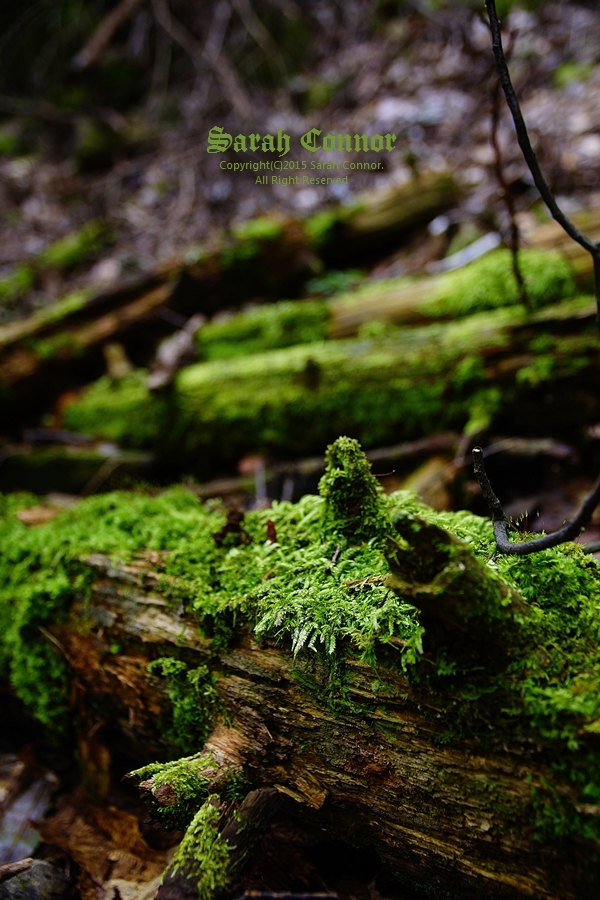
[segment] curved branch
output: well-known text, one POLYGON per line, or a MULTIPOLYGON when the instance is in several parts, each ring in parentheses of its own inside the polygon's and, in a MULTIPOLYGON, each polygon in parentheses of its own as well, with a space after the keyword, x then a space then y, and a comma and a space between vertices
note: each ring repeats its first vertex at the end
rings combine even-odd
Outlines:
POLYGON ((492 46, 501 83, 514 124, 519 145, 537 188, 552 216, 563 228, 568 235, 590 253, 594 261, 595 291, 598 308, 598 316, 600 322, 600 245, 581 232, 561 210, 541 171, 536 155, 532 147, 516 93, 511 80, 502 44, 501 29, 496 8, 495 0, 484 0, 489 18, 492 37, 492 46))
POLYGON ((600 476, 597 480, 591 492, 585 499, 578 513, 561 528, 550 534, 531 540, 518 543, 511 542, 508 537, 509 521, 505 514, 501 504, 494 492, 486 472, 483 459, 483 451, 481 447, 475 447, 473 451, 474 470, 485 500, 492 514, 493 527, 498 551, 504 554, 525 555, 553 547, 570 540, 578 536, 590 520, 595 509, 600 502, 600 476))

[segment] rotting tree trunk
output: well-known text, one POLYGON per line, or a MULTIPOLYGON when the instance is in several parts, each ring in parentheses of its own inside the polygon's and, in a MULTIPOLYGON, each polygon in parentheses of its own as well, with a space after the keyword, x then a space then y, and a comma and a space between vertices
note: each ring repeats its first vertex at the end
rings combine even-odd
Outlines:
MULTIPOLYGON (((445 742, 454 700, 449 695, 446 710, 439 700, 410 685, 397 666, 398 650, 380 648, 376 667, 361 661, 356 652, 346 658, 346 712, 333 712, 325 699, 329 676, 328 665, 308 652, 294 659, 288 646, 256 641, 250 632, 241 631, 235 647, 218 655, 218 690, 227 724, 218 724, 200 757, 184 762, 180 770, 206 776, 210 793, 219 792, 219 782, 243 773, 257 787, 274 787, 315 814, 311 818, 333 836, 375 848, 383 860, 409 877, 459 891, 458 897, 530 897, 560 900, 588 897, 585 872, 578 869, 586 855, 585 845, 570 847, 571 859, 533 840, 533 792, 546 784, 558 793, 572 794, 572 788, 554 774, 529 734, 495 735, 493 749, 485 750, 468 740, 445 742)), ((156 723, 165 707, 165 696, 148 679, 145 666, 153 654, 176 654, 194 665, 209 661, 209 644, 199 636, 190 620, 171 611, 155 590, 156 578, 147 566, 119 567, 99 558, 90 560, 98 574, 88 611, 74 607, 71 624, 55 633, 73 669, 85 706, 95 703, 103 716, 86 722, 87 731, 104 720, 120 727, 127 750, 137 756, 164 753, 165 747, 156 723), (112 643, 128 646, 126 652, 113 654, 109 649, 112 643)), ((165 784, 153 791, 152 777, 141 786, 166 813, 178 803, 176 791, 165 784)))
POLYGON ((535 557, 492 557, 494 546, 490 523, 467 514, 436 514, 404 495, 383 498, 355 441, 342 437, 329 449, 319 497, 239 516, 202 508, 185 492, 155 497, 95 497, 37 531, 28 531, 8 513, 0 523, 7 564, 0 587, 8 610, 1 633, 15 688, 47 722, 64 700, 66 666, 70 674, 69 706, 80 733, 80 757, 100 793, 106 789, 107 741, 147 764, 131 774, 166 827, 189 827, 164 886, 183 880, 186 894, 211 900, 215 870, 222 889, 238 877, 229 836, 244 816, 264 826, 276 789, 296 814, 330 836, 375 849, 385 863, 415 881, 426 881, 465 897, 533 897, 548 900, 584 900, 597 894, 600 876, 600 773, 597 756, 600 574, 596 563, 571 544, 535 557), (128 548, 121 563, 89 547, 120 547, 119 535, 128 548), (150 762, 173 754, 174 742, 191 756, 165 763, 150 762), (40 696, 41 665, 46 673, 46 698, 40 696))

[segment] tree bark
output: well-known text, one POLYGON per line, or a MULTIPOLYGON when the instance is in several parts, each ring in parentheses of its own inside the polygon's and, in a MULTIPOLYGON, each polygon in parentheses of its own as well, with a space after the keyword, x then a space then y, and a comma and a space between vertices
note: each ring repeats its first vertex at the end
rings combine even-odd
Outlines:
MULTIPOLYGON (((533 837, 533 793, 549 787, 559 795, 570 796, 573 790, 551 767, 532 733, 494 733, 487 749, 468 739, 445 741, 455 699, 448 695, 446 702, 409 682, 398 665, 398 651, 393 644, 377 647, 377 663, 366 663, 355 650, 346 657, 345 709, 333 711, 327 700, 328 664, 310 651, 294 657, 287 644, 257 640, 243 627, 233 647, 218 653, 218 693, 224 707, 220 720, 201 753, 179 763, 187 775, 198 771, 207 782, 206 793, 217 793, 229 779, 242 773, 257 788, 274 788, 298 804, 297 813, 335 837, 374 847, 385 862, 406 876, 457 892, 459 897, 530 897, 559 900, 592 896, 598 863, 597 847, 582 840, 555 846, 541 844, 533 837)), ((75 605, 69 624, 53 631, 74 671, 79 709, 96 709, 95 714, 86 713, 85 731, 106 720, 120 733, 123 748, 143 761, 172 751, 157 724, 168 705, 164 686, 146 674, 146 665, 151 656, 178 654, 194 665, 206 662, 211 654, 208 641, 200 636, 189 618, 174 611, 156 588, 160 579, 149 556, 135 564, 118 565, 98 555, 86 561, 98 573, 89 606, 75 605), (115 653, 108 649, 115 643, 128 649, 115 653)), ((159 768, 164 780, 157 789, 155 777, 143 777, 142 791, 163 814, 182 804, 168 778, 167 767, 159 768)), ((588 807, 588 815, 600 816, 600 807, 588 807)))

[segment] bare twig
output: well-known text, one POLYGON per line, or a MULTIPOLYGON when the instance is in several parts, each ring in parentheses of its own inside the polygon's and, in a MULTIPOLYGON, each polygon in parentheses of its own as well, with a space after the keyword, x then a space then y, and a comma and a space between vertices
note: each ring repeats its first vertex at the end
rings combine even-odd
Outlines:
POLYGON ((585 499, 576 516, 555 532, 531 540, 518 543, 511 543, 507 534, 510 524, 499 500, 495 494, 487 476, 483 460, 483 449, 477 446, 473 451, 473 455, 475 474, 480 485, 485 500, 491 512, 496 542, 499 552, 506 554, 524 555, 557 546, 578 536, 590 520, 594 511, 600 500, 600 476, 596 482, 590 494, 585 499))
POLYGON ((92 35, 72 61, 73 68, 79 71, 84 70, 95 64, 99 60, 111 41, 118 28, 125 23, 145 0, 121 0, 121 2, 104 17, 92 35))
MULTIPOLYGON (((563 228, 568 235, 591 254, 594 265, 596 301, 598 312, 598 321, 600 326, 600 245, 582 233, 562 212, 543 176, 529 138, 526 126, 510 76, 502 44, 501 29, 494 0, 485 0, 492 36, 492 45, 500 80, 514 124, 520 148, 537 187, 552 216, 563 228)), ((556 546, 579 535, 589 521, 600 500, 600 476, 591 492, 585 499, 578 513, 561 528, 550 534, 528 541, 513 544, 508 537, 509 522, 498 499, 493 490, 485 470, 482 448, 476 447, 473 452, 475 474, 492 515, 494 531, 498 551, 505 554, 525 555, 556 546)))
POLYGON ((25 871, 31 867, 34 861, 30 856, 19 861, 5 864, 0 866, 0 882, 7 880, 12 877, 25 871))
POLYGON ((223 91, 237 113, 245 117, 252 112, 253 106, 249 96, 243 86, 234 67, 222 51, 221 46, 225 29, 231 13, 229 5, 221 2, 216 4, 214 18, 222 19, 226 16, 224 27, 220 28, 221 38, 216 45, 210 33, 204 45, 177 19, 173 16, 167 0, 152 0, 154 15, 158 23, 173 41, 179 45, 187 54, 196 68, 203 62, 213 72, 223 91))
POLYGON ((492 36, 492 46, 501 83, 514 124, 519 145, 537 188, 551 215, 563 228, 569 236, 590 253, 594 262, 595 288, 599 319, 600 321, 600 244, 587 237, 560 209, 542 173, 535 153, 531 144, 526 126, 510 76, 502 44, 501 29, 494 0, 485 0, 492 36))
MULTIPOLYGON (((509 235, 509 247, 511 251, 513 272, 518 289, 521 302, 528 307, 528 300, 525 283, 519 263, 520 234, 516 218, 516 211, 511 191, 505 176, 498 136, 498 128, 500 117, 500 81, 498 77, 494 85, 492 97, 491 120, 491 130, 490 139, 494 154, 494 165, 502 199, 503 199, 508 213, 510 226, 509 235)), ((513 36, 511 33, 511 43, 507 46, 506 59, 510 60, 513 36)))

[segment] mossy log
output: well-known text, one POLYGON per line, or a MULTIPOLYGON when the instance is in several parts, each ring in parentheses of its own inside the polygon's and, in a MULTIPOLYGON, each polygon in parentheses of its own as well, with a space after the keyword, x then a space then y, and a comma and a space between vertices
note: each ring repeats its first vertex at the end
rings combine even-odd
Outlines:
POLYGON ((512 427, 530 435, 535 427, 543 434, 571 434, 596 416, 595 394, 599 374, 593 300, 581 298, 529 314, 519 306, 472 315, 461 320, 407 329, 384 329, 384 333, 370 338, 318 342, 238 358, 200 363, 181 370, 172 386, 162 392, 150 393, 143 370, 117 381, 105 378, 88 389, 64 411, 65 427, 111 440, 126 448, 150 449, 172 465, 203 476, 215 468, 231 465, 250 451, 297 457, 320 451, 340 433, 351 434, 369 448, 408 440, 446 429, 478 433, 510 417, 512 427))
POLYGON ((600 889, 599 642, 600 573, 596 561, 571 544, 526 557, 495 557, 491 523, 466 513, 435 513, 403 493, 384 498, 354 441, 341 438, 329 451, 320 495, 234 518, 216 506, 206 509, 182 489, 156 497, 121 494, 90 498, 46 525, 28 529, 14 516, 15 501, 6 497, 0 526, 3 547, 0 604, 3 666, 18 694, 50 727, 77 728, 86 776, 101 790, 112 747, 123 750, 143 765, 131 775, 166 828, 187 828, 160 894, 212 899, 235 889, 241 866, 239 854, 253 851, 236 837, 244 820, 264 826, 276 791, 283 796, 288 811, 331 837, 374 848, 384 863, 406 878, 447 896, 587 900, 600 889))
MULTIPOLYGON (((158 338, 173 330, 174 322, 199 313, 209 316, 220 310, 234 308, 250 300, 273 301, 286 296, 299 296, 307 279, 323 268, 328 251, 341 243, 346 256, 339 264, 356 266, 374 254, 368 238, 378 247, 377 258, 385 253, 390 240, 398 242, 410 227, 429 220, 458 200, 458 189, 450 176, 434 174, 385 194, 364 195, 353 208, 339 206, 304 222, 289 218, 263 216, 214 235, 206 246, 189 248, 144 274, 117 283, 108 288, 79 290, 24 320, 0 326, 0 400, 14 400, 13 410, 26 399, 36 398, 66 367, 72 375, 97 370, 100 345, 116 338, 130 344, 134 359, 150 358, 158 338)), ((10 300, 28 293, 35 283, 35 268, 22 267, 0 284, 0 300, 4 293, 10 300)), ((41 254, 39 265, 68 268, 79 244, 69 237, 41 254)))

